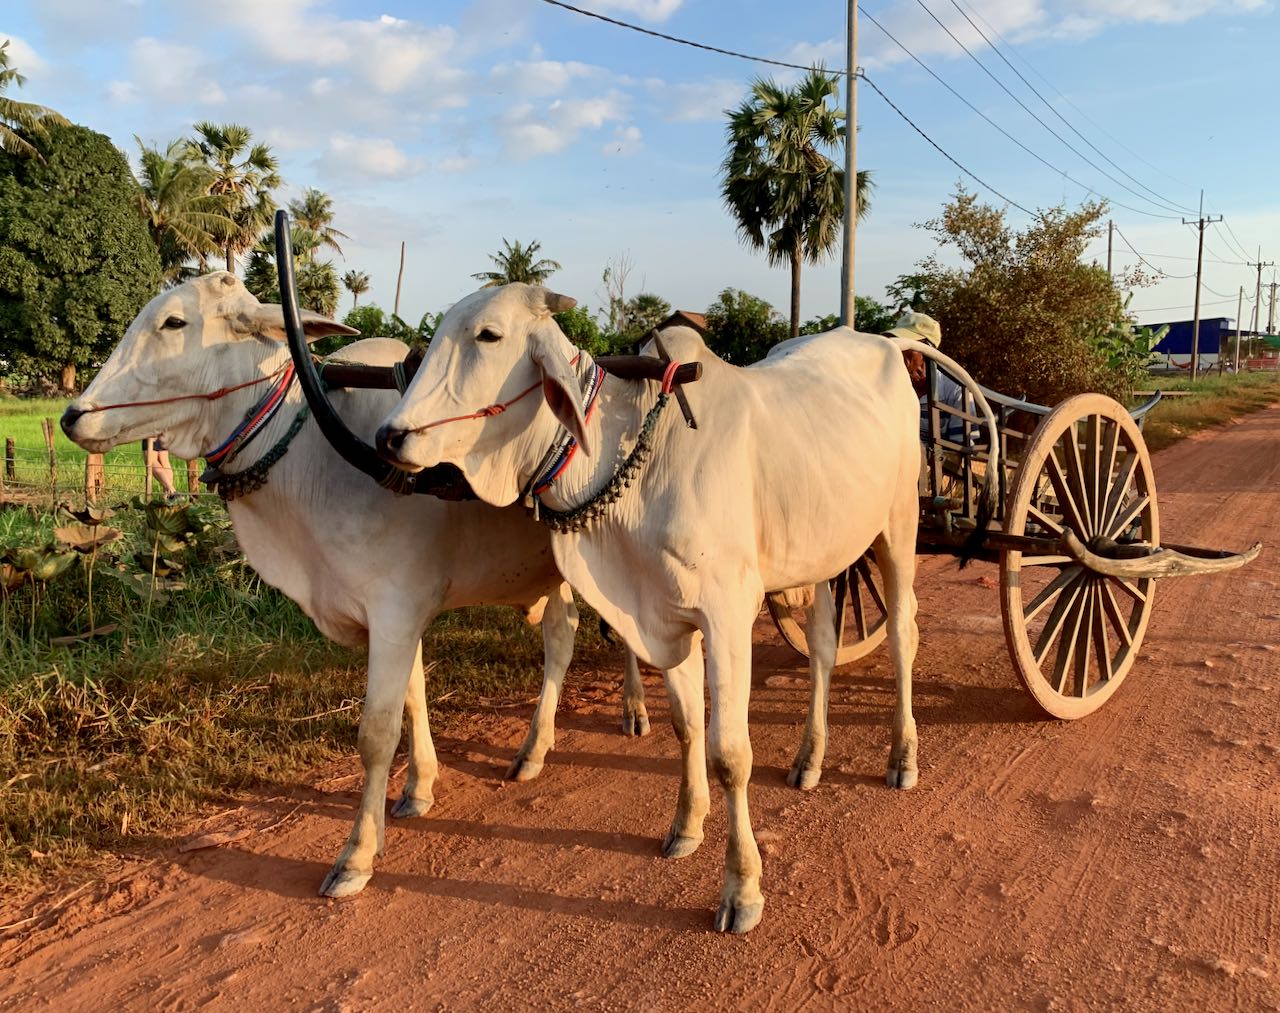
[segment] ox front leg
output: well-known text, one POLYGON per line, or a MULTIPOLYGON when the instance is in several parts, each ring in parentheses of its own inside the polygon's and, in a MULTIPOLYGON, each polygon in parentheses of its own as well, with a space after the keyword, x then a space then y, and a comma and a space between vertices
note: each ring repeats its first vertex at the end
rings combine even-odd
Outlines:
POLYGON ((787 784, 804 790, 813 789, 820 781, 828 738, 828 709, 831 675, 837 650, 835 606, 829 582, 821 581, 815 587, 814 601, 809 611, 808 638, 810 653, 811 699, 804 737, 787 777, 787 784))
POLYGON ((544 676, 541 692, 525 742, 521 746, 506 773, 507 780, 526 781, 537 776, 543 768, 547 752, 554 747, 555 730, 554 723, 566 671, 572 659, 575 634, 580 620, 568 583, 562 583, 556 592, 550 595, 543 614, 542 627, 544 642, 544 676))
POLYGON ((411 670, 409 684, 405 700, 405 707, 410 723, 408 772, 401 796, 390 811, 393 818, 407 818, 425 815, 434 803, 433 789, 438 773, 438 762, 431 737, 425 694, 425 680, 420 640, 411 670))
POLYGON ((719 779, 726 797, 728 836, 721 901, 713 923, 717 932, 746 933, 761 920, 764 902, 761 886, 761 861, 750 821, 747 792, 753 760, 748 730, 748 710, 751 658, 751 620, 756 612, 752 610, 732 626, 707 631, 707 658, 711 708, 708 743, 711 766, 719 779))
POLYGON ((685 857, 697 849, 703 838, 703 824, 709 809, 709 792, 706 765, 704 685, 704 667, 701 646, 695 638, 691 653, 680 666, 664 672, 671 712, 672 725, 682 753, 682 776, 676 813, 663 844, 663 856, 669 858, 685 857))
POLYGON ((372 874, 374 858, 381 854, 384 846, 386 799, 389 772, 400 735, 402 717, 414 659, 420 659, 420 639, 416 637, 410 642, 389 642, 370 630, 368 685, 357 738, 365 773, 365 784, 358 814, 346 845, 320 887, 320 895, 338 898, 354 895, 364 888, 372 874))
POLYGON ((917 602, 913 588, 915 568, 916 514, 914 500, 909 524, 903 523, 896 535, 881 536, 874 549, 884 579, 886 604, 888 611, 888 641, 895 671, 897 693, 893 723, 891 748, 886 774, 887 786, 909 790, 918 782, 918 735, 912 711, 912 668, 918 647, 917 602))
POLYGON ((644 688, 639 669, 638 658, 628 647, 625 651, 625 668, 622 699, 623 709, 623 734, 629 736, 644 736, 650 733, 650 723, 645 703, 644 688))

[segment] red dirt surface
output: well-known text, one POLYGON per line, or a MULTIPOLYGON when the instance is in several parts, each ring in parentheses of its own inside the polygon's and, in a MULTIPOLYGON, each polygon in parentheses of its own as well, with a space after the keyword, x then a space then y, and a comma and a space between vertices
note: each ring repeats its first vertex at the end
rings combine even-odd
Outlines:
POLYGON ((359 897, 331 902, 314 894, 349 830, 360 778, 354 757, 315 783, 204 822, 147 859, 130 860, 53 911, 29 901, 0 903, 0 925, 38 913, 34 921, 0 935, 0 1007, 76 1009, 241 1009, 622 1008, 1247 1009, 1280 1008, 1280 678, 1280 559, 1274 522, 1280 502, 1280 405, 1156 455, 1163 531, 1171 541, 1242 549, 1259 538, 1272 544, 1252 566, 1230 574, 1163 581, 1142 658, 1116 697, 1098 713, 1073 724, 1040 719, 1006 659, 991 566, 958 571, 951 560, 923 560, 915 711, 921 734, 921 785, 903 794, 882 786, 893 686, 885 652, 837 671, 831 703, 832 738, 822 785, 804 794, 783 782, 803 726, 808 674, 761 619, 752 705, 752 817, 764 856, 765 919, 746 938, 711 933, 724 845, 723 807, 714 779, 707 839, 694 857, 668 862, 657 855, 677 794, 678 758, 658 677, 647 675, 654 734, 641 740, 620 737, 616 672, 581 673, 559 716, 559 743, 540 779, 519 786, 498 780, 524 732, 529 706, 487 713, 439 738, 443 770, 428 817, 389 824, 386 856, 359 897), (180 845, 211 832, 228 835, 223 847, 183 852, 180 845))

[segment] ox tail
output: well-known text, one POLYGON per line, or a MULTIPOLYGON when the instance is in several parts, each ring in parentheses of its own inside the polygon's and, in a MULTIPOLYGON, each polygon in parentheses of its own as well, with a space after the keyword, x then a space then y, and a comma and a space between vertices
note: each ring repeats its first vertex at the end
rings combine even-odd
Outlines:
POLYGON ((602 638, 606 644, 613 646, 616 642, 614 638, 614 631, 606 622, 603 618, 598 620, 599 632, 602 638))
POLYGON ((942 366, 971 396, 983 419, 988 432, 989 442, 988 467, 982 489, 978 497, 975 528, 962 545, 959 557, 960 567, 964 567, 981 552, 986 542, 990 522, 996 517, 1001 489, 1002 464, 1000 458, 999 430, 994 414, 979 385, 959 364, 928 343, 894 337, 889 339, 903 351, 917 351, 926 358, 942 366))

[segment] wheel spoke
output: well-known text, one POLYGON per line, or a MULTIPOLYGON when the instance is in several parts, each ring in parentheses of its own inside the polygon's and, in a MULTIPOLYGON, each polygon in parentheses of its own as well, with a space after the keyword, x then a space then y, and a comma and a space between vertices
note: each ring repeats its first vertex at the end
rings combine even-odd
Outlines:
POLYGON ((1081 535, 1091 536, 1095 533, 1089 499, 1090 494, 1086 484, 1080 453, 1076 424, 1072 422, 1063 435, 1068 480, 1075 495, 1075 502, 1083 514, 1084 527, 1080 531, 1081 535))
POLYGON ((1063 528, 1060 522, 1051 517, 1042 511, 1033 504, 1028 505, 1028 516, 1033 519, 1044 528, 1048 529, 1051 533, 1060 537, 1063 533, 1063 528))
POLYGON ((1065 523, 1078 533, 1083 534, 1087 531, 1081 512, 1075 502, 1066 477, 1056 459, 1052 451, 1045 457, 1045 466, 1056 493, 1065 523))
POLYGON ((1021 559, 1021 564, 1025 567, 1048 566, 1055 566, 1074 562, 1072 557, 1064 555, 1024 555, 1021 559))
POLYGON ((1124 501, 1138 463, 1138 455, 1131 450, 1127 450, 1124 462, 1121 466, 1120 472, 1115 476, 1110 487, 1106 505, 1103 511, 1103 518, 1100 526, 1104 531, 1109 530, 1111 522, 1124 501))
POLYGON ((1095 598, 1093 613, 1093 638, 1094 650, 1097 657, 1099 670, 1099 681, 1103 682, 1111 680, 1113 672, 1112 660, 1106 632, 1106 618, 1103 600, 1106 585, 1100 581, 1095 583, 1093 590, 1095 598))
MULTIPOLYGON (((855 610, 860 599, 855 572, 850 568, 843 572, 837 580, 835 600, 837 637, 837 648, 843 645, 846 626, 846 606, 851 598, 855 605, 855 610)), ((866 638, 865 622, 858 621, 857 625, 859 641, 866 638)))
POLYGON ((1075 632, 1074 654, 1077 696, 1082 697, 1087 693, 1090 650, 1095 598, 1093 581, 1088 581, 1084 590, 1080 612, 1080 622, 1075 632))
POLYGON ((1083 579, 1082 575, 1077 575, 1076 579, 1067 586, 1059 597, 1038 639, 1035 650, 1035 657, 1038 665, 1042 665, 1046 656, 1062 629, 1064 621, 1078 599, 1081 592, 1083 579))
POLYGON ((1113 484, 1113 474, 1116 464, 1116 457, 1119 444, 1120 428, 1119 424, 1112 420, 1104 420, 1104 441, 1099 460, 1099 494, 1097 508, 1095 512, 1100 530, 1104 527, 1110 516, 1108 505, 1113 484))
POLYGON ((1109 617, 1113 627, 1127 646, 1131 646, 1133 642, 1128 623, 1122 613, 1109 583, 1102 581, 1101 590, 1105 612, 1109 617))
POLYGON ((1122 578, 1114 577, 1108 577, 1108 580, 1112 581, 1120 588, 1140 603, 1145 603, 1147 600, 1147 595, 1134 584, 1122 578))
POLYGON ((1037 594, 1024 608, 1024 621, 1030 621, 1041 612, 1051 599, 1079 576, 1082 571, 1082 566, 1065 567, 1053 581, 1037 594))
POLYGON ((855 565, 869 594, 882 616, 887 616, 888 611, 881 593, 875 583, 873 574, 870 565, 864 556, 855 565))
POLYGON ((1150 497, 1144 494, 1129 503, 1110 524, 1105 533, 1107 537, 1118 539, 1142 511, 1146 509, 1150 501, 1150 497))
POLYGON ((1099 519, 1103 493, 1102 489, 1103 475, 1100 464, 1101 448, 1100 444, 1102 421, 1100 415, 1090 414, 1085 421, 1085 432, 1084 477, 1087 481, 1088 490, 1087 503, 1091 518, 1099 519))
POLYGON ((1061 625, 1062 631, 1054 668, 1053 684, 1058 695, 1064 695, 1066 681, 1072 669, 1072 662, 1076 658, 1079 636, 1083 614, 1087 606, 1088 594, 1088 585, 1082 580, 1077 586, 1071 600, 1071 604, 1064 614, 1064 621, 1061 625))

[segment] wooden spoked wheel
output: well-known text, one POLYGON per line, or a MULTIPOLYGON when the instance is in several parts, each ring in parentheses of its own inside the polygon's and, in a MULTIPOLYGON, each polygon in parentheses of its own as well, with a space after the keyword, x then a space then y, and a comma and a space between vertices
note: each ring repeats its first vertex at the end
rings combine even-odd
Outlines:
MULTIPOLYGON (((838 613, 837 665, 846 664, 866 656, 880 646, 887 636, 887 616, 882 579, 873 553, 869 551, 832 582, 838 613)), ((796 602, 788 603, 787 592, 773 592, 765 597, 770 615, 786 642, 804 657, 810 657, 806 627, 808 622, 807 607, 796 602)))
MULTIPOLYGON (((1061 719, 1078 719, 1096 710, 1114 693, 1136 659, 1153 607, 1155 579, 1128 580, 1100 575, 1063 556, 1006 551, 1001 560, 1001 591, 1004 626, 1011 657, 1022 681, 1044 711, 1061 719)), ((1064 401, 1045 417, 1028 444, 1008 499, 1006 533, 1053 540, 1069 529, 1088 547, 1105 540, 1159 546, 1159 519, 1150 458, 1138 426, 1120 404, 1100 394, 1083 394, 1064 401)))

